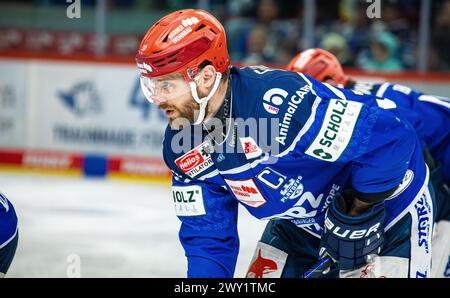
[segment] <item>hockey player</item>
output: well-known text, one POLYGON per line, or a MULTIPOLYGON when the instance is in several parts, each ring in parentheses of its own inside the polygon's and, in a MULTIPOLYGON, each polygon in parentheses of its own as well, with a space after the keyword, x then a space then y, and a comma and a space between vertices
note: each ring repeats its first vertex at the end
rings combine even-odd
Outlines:
POLYGON ((344 72, 337 58, 331 53, 322 49, 314 48, 302 52, 292 59, 286 68, 289 70, 304 73, 322 82, 368 94, 377 96, 379 105, 392 105, 400 108, 404 117, 411 123, 422 141, 425 159, 431 171, 431 175, 436 197, 436 232, 433 240, 434 244, 433 257, 433 276, 444 277, 450 277, 450 142, 450 101, 444 98, 425 94, 402 85, 389 83, 358 82, 348 77, 344 72))
POLYGON ((380 104, 388 105, 393 103, 408 112, 405 115, 413 126, 418 134, 421 138, 424 146, 431 152, 435 161, 439 163, 439 167, 442 172, 442 181, 448 184, 450 181, 450 135, 449 131, 450 123, 450 104, 449 99, 431 95, 427 95, 403 85, 388 83, 358 82, 348 77, 343 71, 342 67, 336 57, 331 53, 322 49, 316 48, 303 51, 291 60, 287 67, 288 70, 304 73, 322 82, 376 96, 382 99, 389 99, 384 102, 379 100, 380 104))
POLYGON ((410 124, 394 111, 380 108, 372 97, 323 84, 306 75, 262 67, 230 68, 224 29, 214 17, 205 11, 188 9, 174 12, 164 17, 151 27, 142 40, 136 58, 141 77, 141 87, 146 97, 164 111, 169 121, 163 144, 163 158, 173 173, 172 190, 175 212, 182 223, 179 236, 188 260, 187 277, 233 277, 239 248, 237 229, 237 207, 239 202, 254 216, 260 219, 274 219, 272 233, 287 242, 281 245, 268 239, 260 243, 258 258, 264 260, 268 254, 275 257, 268 268, 254 265, 255 270, 261 268, 261 275, 300 276, 320 258, 327 257, 333 260, 336 269, 329 272, 343 276, 358 276, 367 270, 368 260, 372 269, 370 276, 407 277, 426 277, 430 274, 433 207, 432 191, 428 189, 429 171, 423 159, 418 138, 410 124), (366 97, 364 104, 356 100, 366 97))
POLYGON ((0 278, 5 276, 10 266, 15 254, 17 246, 18 238, 17 221, 17 217, 13 205, 9 201, 4 194, 0 193, 0 278))

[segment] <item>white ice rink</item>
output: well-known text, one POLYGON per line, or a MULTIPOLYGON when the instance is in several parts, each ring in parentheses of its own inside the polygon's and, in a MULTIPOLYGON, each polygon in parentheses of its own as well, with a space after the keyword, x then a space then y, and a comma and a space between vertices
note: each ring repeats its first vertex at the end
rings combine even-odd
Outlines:
MULTIPOLYGON (((179 221, 175 215, 169 185, 134 183, 96 179, 56 177, 6 173, 0 173, 0 190, 13 202, 19 219, 19 244, 15 258, 6 277, 66 277, 80 272, 81 277, 186 277, 186 262, 183 250, 178 240, 179 221)), ((239 227, 241 246, 235 277, 244 277, 255 247, 266 223, 254 219, 242 208, 239 215, 239 227)))

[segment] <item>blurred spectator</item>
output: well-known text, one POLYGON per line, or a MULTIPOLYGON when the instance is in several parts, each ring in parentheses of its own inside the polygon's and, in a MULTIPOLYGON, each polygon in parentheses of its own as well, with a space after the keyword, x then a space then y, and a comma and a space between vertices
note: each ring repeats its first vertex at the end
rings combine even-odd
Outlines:
POLYGON ((395 36, 390 33, 385 31, 385 32, 376 33, 371 41, 370 48, 370 55, 366 59, 362 61, 361 67, 368 70, 389 71, 398 71, 403 69, 401 62, 396 56, 398 49, 399 44, 395 36))
POLYGON ((243 58, 242 63, 252 65, 262 64, 271 60, 271 59, 264 54, 264 50, 267 44, 267 34, 268 32, 265 26, 261 25, 258 25, 253 27, 250 31, 248 35, 248 51, 247 55, 243 58))
POLYGON ((262 55, 258 55, 258 57, 264 57, 265 62, 272 63, 276 61, 277 55, 281 53, 278 49, 279 45, 289 39, 291 43, 295 43, 298 39, 299 35, 299 31, 296 23, 289 22, 288 20, 281 17, 281 13, 282 9, 287 2, 271 0, 259 0, 254 2, 253 10, 254 16, 250 17, 234 17, 229 19, 225 24, 225 28, 227 31, 227 38, 231 59, 237 61, 245 59, 246 61, 254 60, 255 54, 255 49, 251 44, 254 39, 258 40, 258 44, 263 38, 255 38, 261 31, 263 26, 265 29, 265 43, 262 55), (256 27, 260 28, 253 30, 256 27))
POLYGON ((321 41, 320 47, 330 52, 336 56, 340 62, 342 66, 347 67, 353 66, 353 62, 347 44, 347 40, 341 35, 337 33, 332 32, 324 35, 321 41))
POLYGON ((438 58, 440 62, 440 70, 450 70, 450 0, 446 0, 442 5, 438 13, 434 30, 432 30, 432 45, 436 50, 438 58))
POLYGON ((288 64, 292 59, 295 55, 297 55, 299 51, 296 42, 288 39, 287 39, 278 43, 276 48, 275 50, 274 59, 273 63, 277 65, 279 67, 281 67, 288 64))
MULTIPOLYGON (((143 34, 134 28, 146 28, 153 18, 157 19, 162 11, 167 11, 186 8, 200 8, 209 10, 223 23, 227 33, 227 39, 230 56, 233 61, 255 64, 274 64, 284 65, 298 52, 305 49, 303 34, 304 1, 279 0, 106 0, 108 8, 106 30, 114 43, 118 55, 128 55, 135 45, 135 35, 143 34)), ((316 0, 315 25, 312 43, 313 47, 321 47, 335 54, 344 66, 361 66, 368 69, 387 70, 415 69, 417 60, 419 16, 422 0, 381 0, 381 18, 368 18, 367 9, 374 1, 362 0, 316 0), (377 37, 373 43, 371 38, 375 33, 377 37)), ((89 52, 90 47, 80 46, 79 39, 67 34, 71 31, 85 33, 84 44, 88 35, 94 33, 93 26, 95 17, 92 13, 97 0, 82 0, 82 5, 90 10, 91 14, 83 12, 83 18, 76 22, 67 22, 60 28, 60 22, 47 17, 68 5, 67 0, 26 0, 18 2, 11 0, 0 0, 0 30, 20 29, 26 38, 26 30, 43 29, 52 32, 64 53, 69 54, 76 50, 84 49, 89 52), (9 17, 15 6, 23 13, 24 17, 13 18, 9 17)), ((432 5, 429 65, 431 70, 450 70, 450 0, 433 0, 432 5)), ((14 34, 0 37, 0 47, 11 50, 15 47, 14 34)), ((41 47, 46 46, 48 38, 39 39, 41 47)), ((34 51, 49 51, 37 47, 33 45, 34 51)), ((23 43, 29 44, 27 37, 23 43)))
POLYGON ((342 24, 342 32, 343 36, 347 39, 347 43, 350 51, 356 55, 356 54, 368 49, 370 40, 371 24, 369 19, 366 14, 367 7, 367 3, 364 3, 352 1, 347 1, 351 3, 348 4, 350 10, 352 11, 342 10, 343 18, 347 18, 350 20, 347 22, 342 24))

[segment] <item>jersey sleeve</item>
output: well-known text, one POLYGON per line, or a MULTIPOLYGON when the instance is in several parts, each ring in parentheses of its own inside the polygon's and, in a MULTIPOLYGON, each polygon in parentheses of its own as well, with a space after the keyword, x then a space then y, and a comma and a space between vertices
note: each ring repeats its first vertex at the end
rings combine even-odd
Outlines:
POLYGON ((181 222, 179 237, 187 258, 188 267, 187 276, 193 278, 218 277, 217 278, 233 277, 239 249, 239 241, 237 229, 237 218, 238 204, 225 188, 217 184, 195 179, 189 179, 179 172, 166 150, 163 159, 172 171, 172 197, 176 215, 181 222))
POLYGON ((402 107, 408 109, 408 118, 420 137, 428 148, 433 151, 449 136, 450 118, 450 103, 448 99, 422 93, 405 86, 398 84, 390 84, 386 83, 381 86, 387 86, 384 90, 384 92, 379 94, 392 99, 402 107))
POLYGON ((370 198, 378 195, 377 199, 382 198, 382 194, 393 190, 400 184, 407 170, 414 151, 419 144, 414 130, 409 124, 387 111, 373 107, 368 109, 368 113, 372 113, 377 115, 376 119, 373 125, 366 130, 365 134, 368 139, 367 145, 364 146, 362 152, 356 155, 352 162, 352 186, 359 194, 359 198, 370 198))
POLYGON ((188 277, 233 277, 239 248, 239 242, 237 230, 237 204, 227 191, 219 186, 199 182, 186 184, 186 183, 174 180, 172 193, 174 197, 176 213, 182 224, 179 233, 179 239, 184 249, 188 262, 188 277), (192 215, 187 212, 185 207, 189 208, 189 200, 195 201, 196 206, 192 208, 201 211, 196 215, 192 215), (184 203, 183 198, 188 202, 184 203))

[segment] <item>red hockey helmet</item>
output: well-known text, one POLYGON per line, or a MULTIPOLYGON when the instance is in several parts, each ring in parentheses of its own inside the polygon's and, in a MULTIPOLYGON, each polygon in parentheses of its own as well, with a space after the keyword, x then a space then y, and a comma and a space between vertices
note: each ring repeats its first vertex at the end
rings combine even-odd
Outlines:
POLYGON ((183 74, 184 78, 186 82, 192 81, 196 75, 199 65, 207 60, 213 65, 218 72, 223 73, 228 67, 230 63, 227 48, 225 31, 220 22, 209 13, 202 10, 186 9, 173 12, 161 19, 150 28, 142 40, 136 58, 137 65, 142 76, 152 78, 176 72, 183 74))
POLYGON ((342 67, 337 58, 331 53, 322 49, 316 48, 312 48, 304 51, 300 53, 291 60, 287 67, 287 70, 303 73, 323 82, 330 78, 335 81, 337 86, 344 87, 348 80, 348 78, 343 71, 342 67))
POLYGON ((226 71, 230 63, 227 48, 225 30, 218 20, 209 13, 202 10, 185 9, 174 12, 164 17, 152 26, 148 31, 141 42, 136 58, 137 65, 141 73, 141 88, 148 101, 153 102, 159 95, 164 94, 165 99, 174 98, 181 92, 189 90, 195 100, 199 105, 199 114, 194 124, 200 124, 204 119, 208 102, 218 89, 222 74, 226 71), (199 66, 207 60, 215 67, 216 72, 215 81, 212 89, 207 96, 200 98, 197 92, 197 83, 196 78, 199 66), (177 74, 183 77, 187 84, 187 88, 178 88, 178 92, 172 91, 167 86, 174 85, 163 81, 167 75, 177 74))

